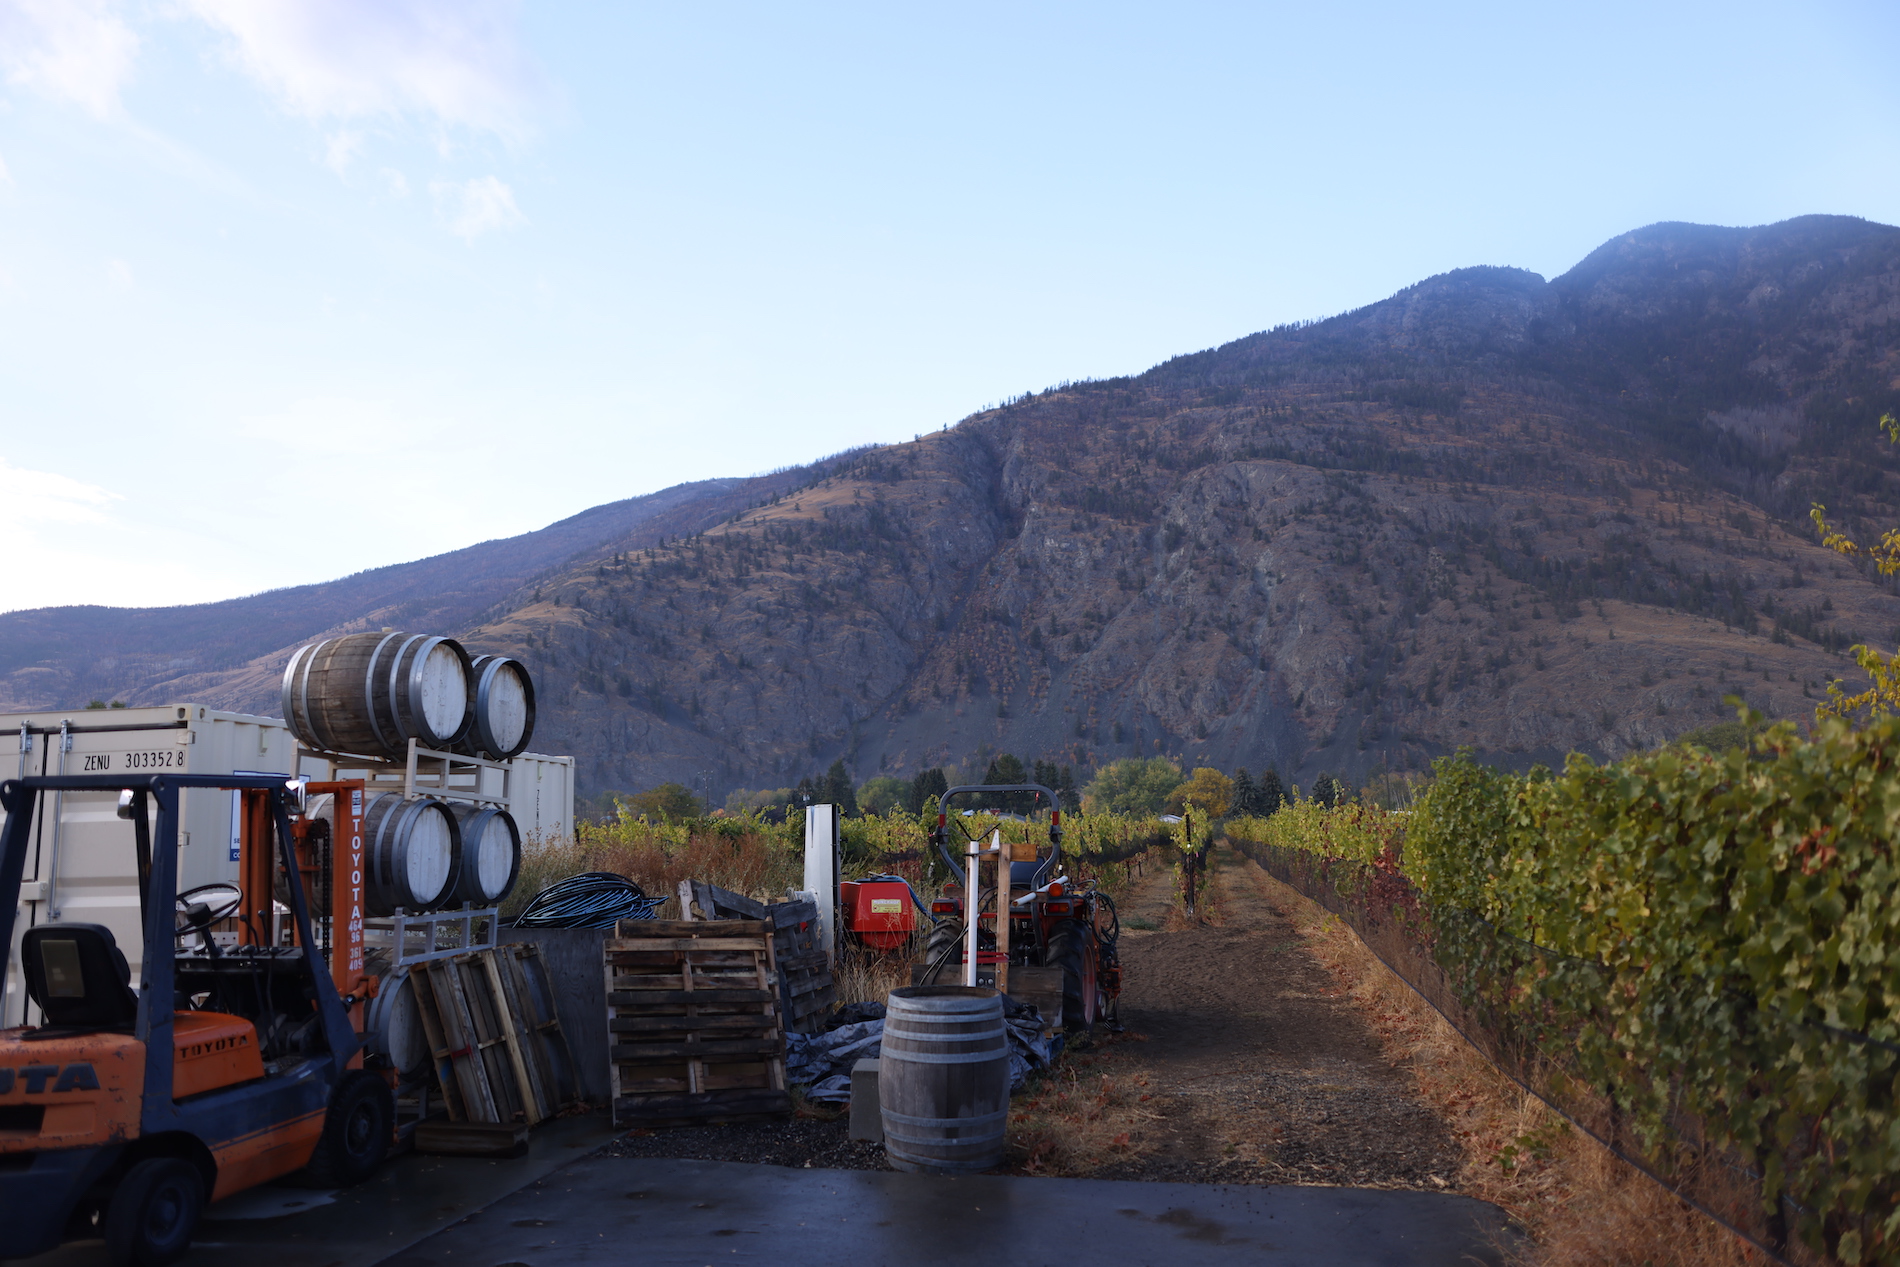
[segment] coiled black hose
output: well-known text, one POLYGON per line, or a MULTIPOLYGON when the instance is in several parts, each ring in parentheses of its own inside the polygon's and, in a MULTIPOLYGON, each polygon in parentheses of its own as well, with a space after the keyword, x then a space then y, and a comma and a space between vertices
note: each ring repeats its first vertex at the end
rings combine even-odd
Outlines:
POLYGON ((647 897, 638 884, 620 875, 606 872, 589 872, 575 875, 559 881, 540 891, 514 921, 516 927, 607 929, 622 920, 653 919, 655 910, 668 899, 647 897))

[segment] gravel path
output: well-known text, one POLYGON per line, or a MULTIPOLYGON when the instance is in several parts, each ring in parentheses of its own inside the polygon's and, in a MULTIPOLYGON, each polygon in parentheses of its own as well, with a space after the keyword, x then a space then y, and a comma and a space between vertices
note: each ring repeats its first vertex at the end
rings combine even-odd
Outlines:
MULTIPOLYGON (((1091 1078, 1106 1071, 1121 1088, 1146 1087, 1127 1151, 1088 1173, 1097 1178, 1260 1184, 1298 1183, 1437 1190, 1448 1188, 1459 1171, 1459 1150, 1444 1123, 1416 1097, 1408 1075, 1388 1063, 1355 1004, 1307 950, 1292 926, 1266 896, 1264 872, 1238 854, 1223 850, 1215 858, 1207 925, 1164 931, 1126 930, 1121 944, 1124 969, 1123 1019, 1130 1033, 1087 1054, 1091 1078)), ((848 1142, 844 1121, 794 1121, 700 1127, 629 1135, 609 1146, 612 1155, 744 1161, 844 1169, 885 1169, 880 1146, 848 1142)), ((1168 908, 1172 873, 1154 867, 1123 905, 1147 923, 1161 924, 1168 908)))
POLYGON ((1415 1094, 1409 1076, 1386 1061, 1360 1011, 1331 975, 1308 952, 1290 923, 1267 898, 1258 866, 1224 849, 1215 856, 1211 924, 1177 931, 1126 934, 1123 939, 1125 1023, 1149 1041, 1123 1048, 1117 1077, 1147 1076, 1160 1117, 1134 1136, 1141 1155, 1102 1168, 1099 1177, 1221 1182, 1340 1184, 1365 1187, 1446 1188, 1458 1173, 1460 1153, 1446 1126, 1415 1094))

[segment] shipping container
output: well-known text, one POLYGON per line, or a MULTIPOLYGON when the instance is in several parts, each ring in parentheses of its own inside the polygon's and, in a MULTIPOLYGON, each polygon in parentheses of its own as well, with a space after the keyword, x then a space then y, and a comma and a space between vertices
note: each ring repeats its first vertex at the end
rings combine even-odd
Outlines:
MULTIPOLYGON (((56 710, 0 714, 0 777, 95 773, 290 774, 300 746, 281 719, 224 711, 191 703, 148 708, 56 710)), ((46 796, 31 838, 0 1009, 0 1028, 32 1020, 19 978, 19 940, 27 927, 55 921, 105 924, 131 965, 134 988, 140 979, 142 941, 132 828, 118 817, 115 793, 65 793, 46 796)), ((483 769, 482 792, 506 799, 526 845, 568 835, 574 827, 574 758, 522 752, 507 770, 483 769)), ((179 890, 238 879, 238 792, 185 789, 179 835, 179 890)), ((296 770, 306 777, 329 778, 330 763, 305 755, 296 770)))

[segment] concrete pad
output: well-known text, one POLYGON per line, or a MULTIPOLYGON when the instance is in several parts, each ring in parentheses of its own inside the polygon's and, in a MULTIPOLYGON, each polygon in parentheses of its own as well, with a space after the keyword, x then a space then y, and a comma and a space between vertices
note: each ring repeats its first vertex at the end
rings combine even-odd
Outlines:
POLYGON ((1254 1187, 802 1169, 720 1162, 594 1157, 578 1161, 389 1259, 385 1267, 575 1267, 639 1262, 642 1267, 705 1267, 713 1263, 768 1260, 776 1267, 909 1267, 932 1263, 1122 1267, 1197 1267, 1202 1264, 1349 1265, 1353 1267, 1499 1267, 1507 1234, 1503 1211, 1475 1199, 1421 1192, 1311 1187, 1254 1187))
MULTIPOLYGON (((393 1159, 362 1185, 335 1192, 263 1184, 210 1206, 185 1262, 192 1267, 312 1267, 368 1267, 598 1148, 616 1134, 600 1114, 556 1119, 532 1131, 527 1158, 496 1160, 407 1154, 393 1159)), ((67 1243, 53 1252, 20 1262, 36 1267, 108 1267, 103 1239, 67 1243)))

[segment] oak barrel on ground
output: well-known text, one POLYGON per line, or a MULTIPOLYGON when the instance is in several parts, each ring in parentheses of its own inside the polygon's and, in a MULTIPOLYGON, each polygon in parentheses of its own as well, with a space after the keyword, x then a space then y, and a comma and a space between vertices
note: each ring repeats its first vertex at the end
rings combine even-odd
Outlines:
POLYGON ((363 829, 367 859, 366 908, 371 916, 389 916, 399 908, 412 913, 433 910, 447 901, 463 870, 460 826, 448 803, 432 799, 406 800, 399 792, 385 792, 373 798, 364 812, 363 829))
POLYGON ((960 1172, 988 1170, 1001 1162, 1004 1153, 1010 1079, 1001 994, 992 988, 955 986, 914 986, 894 990, 888 996, 878 1078, 880 1107, 888 1161, 897 1169, 909 1171, 960 1172))
POLYGON ((511 657, 481 654, 472 660, 468 696, 470 723, 464 736, 456 746, 458 752, 505 761, 525 750, 531 740, 535 723, 535 694, 531 676, 523 663, 511 657))
POLYGON ((353 634, 309 644, 294 653, 285 669, 281 702, 286 722, 299 741, 312 750, 405 759, 411 737, 427 748, 443 749, 460 741, 470 728, 470 659, 461 644, 450 638, 398 632, 353 634))

